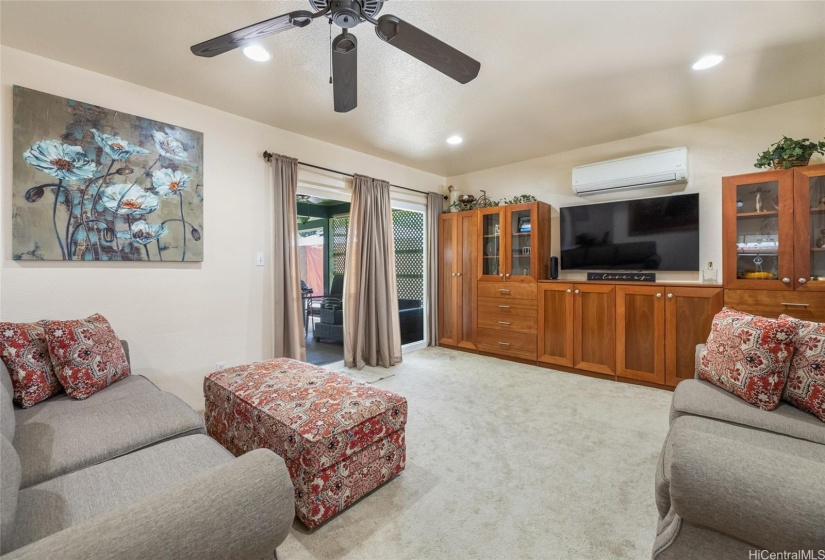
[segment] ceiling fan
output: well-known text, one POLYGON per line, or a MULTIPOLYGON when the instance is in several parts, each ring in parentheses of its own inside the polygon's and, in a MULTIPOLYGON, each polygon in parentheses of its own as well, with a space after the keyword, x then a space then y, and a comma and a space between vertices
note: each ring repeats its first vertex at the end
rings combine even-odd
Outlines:
POLYGON ((375 18, 386 0, 308 0, 316 11, 298 10, 257 23, 200 43, 191 47, 193 54, 204 57, 212 57, 246 45, 257 39, 282 32, 295 27, 305 27, 315 19, 325 16, 343 30, 332 42, 332 56, 334 107, 336 112, 347 112, 357 107, 357 39, 348 30, 365 21, 374 25, 377 36, 383 41, 414 57, 462 84, 467 83, 478 75, 480 68, 479 62, 405 21, 393 15, 385 15, 375 18))
POLYGON ((302 194, 296 194, 297 202, 304 202, 304 203, 308 202, 314 204, 319 204, 325 201, 323 198, 302 194))

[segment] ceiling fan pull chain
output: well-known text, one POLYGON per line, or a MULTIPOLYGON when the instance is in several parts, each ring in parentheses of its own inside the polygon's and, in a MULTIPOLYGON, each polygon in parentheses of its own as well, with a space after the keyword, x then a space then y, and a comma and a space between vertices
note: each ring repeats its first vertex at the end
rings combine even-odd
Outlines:
POLYGON ((330 74, 329 83, 333 85, 332 68, 332 60, 333 56, 332 51, 332 18, 329 18, 329 35, 330 57, 329 59, 330 63, 330 74))

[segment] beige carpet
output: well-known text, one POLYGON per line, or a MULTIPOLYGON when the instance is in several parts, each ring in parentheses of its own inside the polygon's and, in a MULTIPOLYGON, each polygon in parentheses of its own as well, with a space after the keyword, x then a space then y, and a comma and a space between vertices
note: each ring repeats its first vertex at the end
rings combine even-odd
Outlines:
MULTIPOLYGON (((375 381, 375 385, 405 395, 409 403, 406 471, 310 534, 297 520, 289 536, 279 549, 279 559, 383 559, 649 559, 657 520, 653 489, 656 458, 666 435, 671 392, 601 380, 438 348, 429 348, 405 355, 403 363, 391 369, 393 376, 375 381)), ((383 368, 365 368, 361 377, 368 380, 388 374, 383 368)))

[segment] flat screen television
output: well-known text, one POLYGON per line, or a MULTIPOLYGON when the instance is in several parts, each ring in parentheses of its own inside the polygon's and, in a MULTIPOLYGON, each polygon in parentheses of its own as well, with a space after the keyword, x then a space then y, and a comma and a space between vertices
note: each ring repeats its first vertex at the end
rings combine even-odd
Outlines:
POLYGON ((609 270, 699 271, 699 193, 565 207, 560 209, 560 227, 561 269, 568 270, 611 271, 609 270))

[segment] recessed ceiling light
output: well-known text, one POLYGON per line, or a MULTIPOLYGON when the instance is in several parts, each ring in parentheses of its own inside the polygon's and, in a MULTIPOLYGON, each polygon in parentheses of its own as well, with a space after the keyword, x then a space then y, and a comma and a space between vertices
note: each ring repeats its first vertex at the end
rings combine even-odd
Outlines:
POLYGON ((448 144, 454 145, 461 144, 463 141, 462 137, 455 135, 450 137, 446 140, 448 144))
POLYGON ((710 54, 705 56, 704 56, 694 63, 692 67, 695 70, 702 70, 710 68, 719 64, 724 60, 724 56, 717 54, 710 54))
POLYGON ((244 55, 250 59, 259 62, 264 62, 269 60, 271 56, 265 49, 259 46, 255 45, 244 47, 243 51, 244 55))

